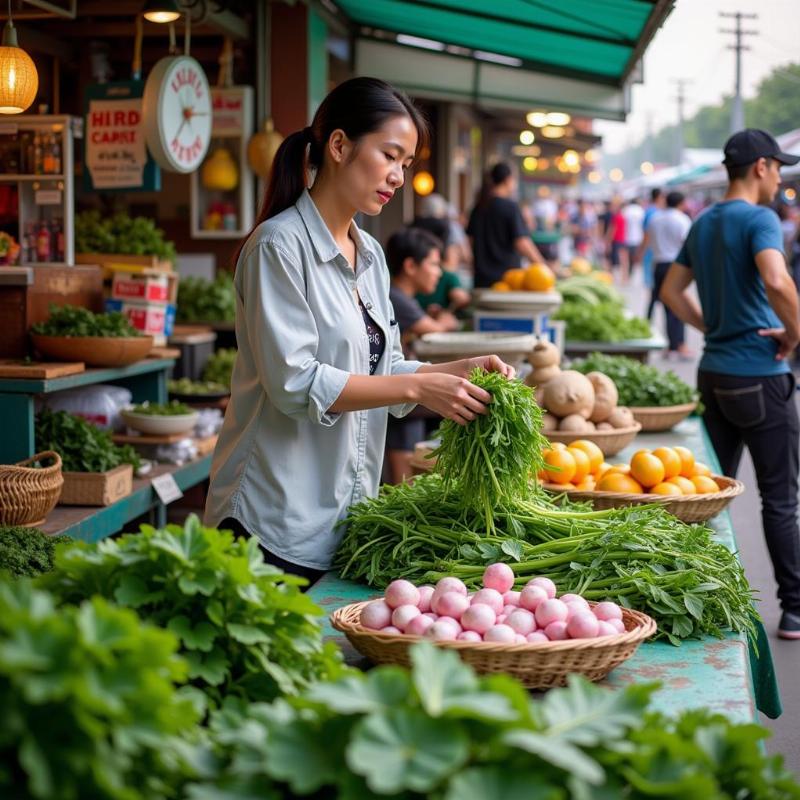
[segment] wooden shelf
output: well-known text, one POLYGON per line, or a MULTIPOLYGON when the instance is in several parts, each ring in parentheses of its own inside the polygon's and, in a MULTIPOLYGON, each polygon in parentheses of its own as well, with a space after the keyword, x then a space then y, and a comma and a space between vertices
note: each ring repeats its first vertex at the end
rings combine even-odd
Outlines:
POLYGON ((40 175, 20 174, 5 174, 0 176, 0 183, 11 182, 36 181, 52 181, 65 180, 65 174, 44 174, 40 175))

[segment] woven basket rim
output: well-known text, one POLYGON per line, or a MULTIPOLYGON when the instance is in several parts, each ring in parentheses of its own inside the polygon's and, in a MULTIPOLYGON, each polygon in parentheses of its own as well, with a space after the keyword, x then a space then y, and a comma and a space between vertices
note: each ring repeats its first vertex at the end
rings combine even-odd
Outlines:
POLYGON ((584 499, 588 500, 606 498, 619 500, 621 505, 634 502, 640 504, 659 503, 663 504, 672 503, 709 503, 725 499, 732 499, 745 491, 745 484, 736 479, 725 476, 711 475, 715 482, 726 484, 721 491, 712 493, 685 495, 664 495, 648 493, 628 493, 594 490, 580 490, 566 488, 562 485, 554 483, 543 483, 542 487, 550 491, 566 494, 574 499, 584 499))
MULTIPOLYGON (((623 618, 628 616, 638 623, 634 628, 623 633, 590 639, 574 639, 550 642, 515 644, 455 641, 435 642, 436 645, 456 650, 466 650, 485 654, 507 653, 581 651, 588 650, 601 650, 621 645, 639 644, 654 634, 657 628, 655 621, 645 613, 622 607, 623 618)), ((376 597, 371 599, 350 604, 335 610, 330 617, 331 625, 340 632, 367 638, 387 645, 400 643, 410 645, 423 640, 430 641, 421 636, 389 634, 366 628, 359 623, 350 621, 349 617, 356 617, 363 607, 381 597, 376 597)), ((598 603, 588 601, 591 608, 598 603)))
POLYGON ((543 431, 544 436, 549 439, 554 435, 559 437, 570 438, 574 440, 581 439, 590 439, 595 438, 610 439, 613 437, 639 433, 642 427, 641 423, 637 421, 633 425, 622 428, 615 428, 611 430, 593 430, 584 432, 566 431, 543 431))
POLYGON ((47 476, 53 473, 61 471, 62 461, 60 454, 55 451, 50 450, 39 452, 28 458, 12 464, 0 464, 0 472, 6 472, 10 474, 23 474, 30 473, 43 476, 47 476), (50 466, 37 468, 26 466, 27 465, 47 458, 52 458, 54 463, 50 466))
POLYGON ((659 414, 667 415, 686 411, 690 412, 696 408, 698 404, 697 400, 692 402, 668 406, 628 406, 632 413, 638 413, 654 415, 659 414))

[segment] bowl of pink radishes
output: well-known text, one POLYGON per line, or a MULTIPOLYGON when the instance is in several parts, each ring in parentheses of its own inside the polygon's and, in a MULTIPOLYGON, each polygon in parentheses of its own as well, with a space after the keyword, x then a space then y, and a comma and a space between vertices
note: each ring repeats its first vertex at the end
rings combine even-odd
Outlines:
POLYGON ((546 577, 533 578, 519 591, 514 590, 515 576, 509 565, 498 563, 485 568, 482 588, 470 594, 466 585, 457 577, 444 577, 434 585, 416 586, 408 580, 393 580, 381 598, 349 605, 335 611, 331 619, 333 627, 344 633, 356 649, 377 664, 409 664, 409 646, 423 637, 454 651, 480 673, 503 672, 513 675, 529 688, 545 689, 565 684, 569 673, 579 673, 592 680, 600 680, 634 652, 640 643, 654 634, 657 626, 649 616, 609 601, 591 602, 572 592, 558 596, 555 584, 546 577))

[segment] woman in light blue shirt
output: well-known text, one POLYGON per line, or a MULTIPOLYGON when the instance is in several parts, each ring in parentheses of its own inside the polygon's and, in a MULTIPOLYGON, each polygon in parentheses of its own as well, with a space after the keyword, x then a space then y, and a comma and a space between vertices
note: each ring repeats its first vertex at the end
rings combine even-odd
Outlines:
POLYGON ((310 127, 287 136, 276 155, 260 219, 239 253, 234 280, 237 296, 236 333, 239 350, 232 377, 231 398, 214 455, 205 522, 258 538, 267 561, 313 581, 329 567, 342 532, 335 529, 351 504, 377 493, 383 459, 388 410, 400 418, 418 402, 463 425, 485 411, 491 396, 466 378, 476 364, 512 377, 514 369, 493 356, 433 365, 404 360, 389 295, 389 274, 380 245, 352 221, 357 212, 376 216, 400 186, 428 129, 419 112, 403 94, 377 79, 357 78, 338 85, 321 104, 310 127), (309 171, 313 176, 312 188, 307 190, 309 171))

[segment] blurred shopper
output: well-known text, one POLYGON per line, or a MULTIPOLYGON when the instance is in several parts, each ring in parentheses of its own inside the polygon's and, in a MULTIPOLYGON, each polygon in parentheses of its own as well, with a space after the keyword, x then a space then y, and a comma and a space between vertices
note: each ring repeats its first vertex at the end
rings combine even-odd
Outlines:
POLYGON ((625 219, 621 211, 621 205, 619 200, 615 198, 609 203, 609 220, 606 235, 607 250, 612 271, 617 268, 624 269, 624 275, 628 273, 628 260, 625 248, 625 219))
POLYGON ((749 129, 733 134, 724 149, 729 185, 724 199, 698 216, 679 255, 667 273, 660 296, 679 318, 705 333, 705 350, 698 370, 698 385, 705 408, 704 420, 725 476, 736 475, 744 445, 751 453, 762 501, 762 521, 783 611, 777 632, 780 637, 800 640, 800 533, 798 529, 798 474, 800 425, 795 402, 796 383, 786 360, 800 341, 797 292, 785 265, 781 227, 776 212, 764 207, 773 201, 781 182, 780 165, 798 163, 800 157, 783 153, 774 138, 765 131, 749 129), (700 305, 687 290, 696 281, 700 305))
MULTIPOLYGON (((666 209, 654 213, 645 232, 642 249, 649 248, 652 252, 655 265, 654 274, 654 284, 647 316, 651 317, 665 278, 671 264, 677 257, 691 227, 691 220, 685 212, 685 195, 676 191, 668 194, 666 200, 666 209)), ((691 357, 685 343, 685 325, 666 304, 665 306, 668 342, 667 358, 674 356, 685 359, 691 357)))
POLYGON ((508 269, 520 266, 520 256, 529 261, 543 261, 542 255, 533 243, 517 202, 513 199, 517 188, 517 183, 510 166, 504 162, 499 162, 490 169, 485 178, 475 207, 471 213, 467 231, 471 241, 474 257, 475 279, 474 284, 476 288, 487 287, 499 280, 508 269))
MULTIPOLYGON (((651 190, 650 202, 645 209, 643 227, 646 234, 649 223, 655 213, 665 207, 665 200, 664 195, 661 189, 656 187, 651 190)), ((654 267, 652 250, 649 246, 643 245, 642 252, 639 257, 643 270, 643 282, 645 287, 652 289, 654 284, 654 267)), ((648 318, 649 320, 652 313, 653 304, 651 300, 648 318)))
POLYGON ((579 203, 573 218, 573 231, 575 254, 591 260, 595 257, 594 247, 598 234, 598 217, 591 202, 581 199, 579 203))
POLYGON ((644 222, 645 212, 637 198, 633 198, 623 207, 621 213, 624 220, 624 249, 627 257, 621 262, 621 279, 623 284, 627 284, 636 266, 638 253, 644 237, 644 222))

